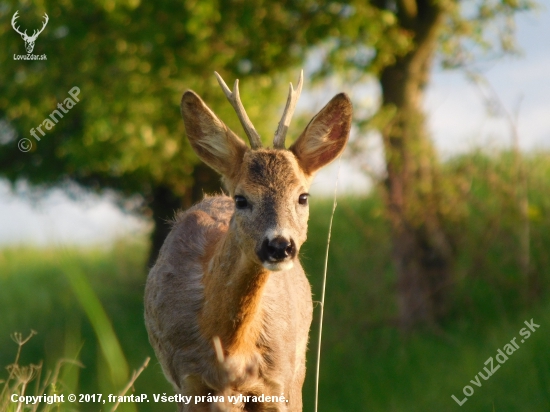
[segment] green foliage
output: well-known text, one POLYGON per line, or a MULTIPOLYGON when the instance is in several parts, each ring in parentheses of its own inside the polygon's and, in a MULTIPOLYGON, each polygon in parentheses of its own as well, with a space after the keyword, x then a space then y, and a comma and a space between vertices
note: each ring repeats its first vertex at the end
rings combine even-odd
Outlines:
POLYGON ((0 117, 3 129, 0 154, 1 174, 12 180, 24 178, 35 184, 51 185, 71 179, 94 189, 112 187, 126 194, 138 193, 147 196, 152 186, 164 184, 180 195, 186 191, 195 159, 185 138, 178 107, 182 93, 190 87, 198 92, 220 116, 239 133, 240 128, 212 73, 217 69, 231 85, 235 77, 246 77, 241 84, 243 101, 258 130, 269 138, 276 122, 276 112, 284 103, 286 87, 279 87, 281 79, 275 75, 300 60, 306 45, 302 21, 322 15, 322 10, 310 11, 313 2, 268 2, 260 0, 238 6, 228 1, 144 2, 115 0, 88 2, 36 2, 23 4, 13 1, 3 2, 0 11, 0 34, 5 41, 5 52, 0 57, 0 117), (24 53, 22 39, 11 29, 10 20, 16 9, 20 12, 19 24, 23 27, 38 27, 44 11, 50 15, 49 24, 37 41, 34 53, 47 55, 48 60, 34 62, 13 60, 13 54, 24 53), (75 85, 80 88, 80 102, 37 143, 28 132, 44 121, 75 85), (32 139, 34 148, 28 153, 18 152, 15 137, 32 139))
POLYGON ((481 0, 470 2, 459 2, 452 0, 441 0, 440 3, 446 11, 446 23, 443 27, 440 44, 441 58, 444 67, 453 68, 464 66, 472 63, 480 58, 498 57, 506 53, 518 53, 518 48, 515 38, 515 25, 514 18, 516 13, 532 10, 538 7, 537 2, 530 0, 481 0))
POLYGON ((109 370, 111 379, 115 387, 121 387, 129 377, 129 368, 111 323, 100 302, 90 285, 85 275, 77 265, 70 263, 62 266, 66 267, 64 272, 70 283, 78 302, 86 314, 88 319, 92 325, 101 349, 102 354, 109 370))
MULTIPOLYGON (((128 369, 137 369, 148 356, 154 356, 148 341, 143 321, 143 303, 144 259, 147 243, 126 241, 109 251, 102 249, 82 251, 74 249, 38 249, 21 247, 4 249, 0 252, 0 281, 3 286, 0 291, 0 310, 3 315, 0 342, 0 363, 3 367, 13 363, 14 354, 17 348, 9 338, 13 331, 37 330, 38 334, 26 344, 19 358, 19 365, 42 364, 43 375, 56 369, 60 359, 77 361, 83 365, 82 369, 69 365, 64 365, 56 380, 56 386, 49 385, 46 389, 58 393, 86 393, 119 394, 130 379, 128 369)), ((147 368, 135 386, 137 391, 161 393, 171 389, 162 377, 159 366, 154 361, 154 366, 147 368)), ((97 404, 67 404, 63 405, 66 410, 76 406, 80 410, 97 410, 97 404)), ((129 412, 137 410, 134 404, 123 403, 116 410, 129 412)), ((106 403, 106 411, 113 406, 106 403)))
POLYGON ((503 294, 492 299, 495 308, 491 312, 496 318, 500 312, 499 307, 510 307, 511 302, 528 304, 535 299, 547 295, 549 266, 548 254, 544 246, 550 239, 547 226, 550 221, 550 205, 548 197, 550 169, 549 155, 545 151, 517 158, 517 154, 505 152, 494 155, 477 152, 470 155, 456 158, 447 165, 447 172, 460 180, 465 200, 462 204, 466 207, 464 222, 468 222, 465 231, 463 223, 455 228, 458 250, 457 275, 462 292, 468 295, 468 304, 461 310, 474 311, 471 303, 479 298, 476 293, 468 294, 466 289, 471 286, 469 279, 473 280, 476 290, 497 288, 503 294), (527 227, 529 269, 522 268, 522 238, 527 227), (522 200, 526 200, 527 210, 522 214, 522 200))
MULTIPOLYGON (((410 411, 449 410, 455 408, 452 393, 461 399, 462 390, 482 367, 484 362, 518 333, 524 321, 532 318, 543 327, 488 380, 461 409, 483 412, 494 401, 496 410, 526 410, 543 411, 550 407, 548 386, 550 359, 544 345, 550 336, 549 298, 550 294, 550 268, 548 258, 550 239, 550 204, 547 194, 550 190, 550 165, 548 152, 521 157, 520 163, 526 171, 528 186, 530 237, 530 272, 526 277, 521 268, 518 229, 522 224, 517 201, 518 182, 517 163, 513 153, 488 154, 478 152, 458 157, 443 165, 444 178, 459 191, 452 206, 462 210, 450 229, 458 244, 457 267, 450 316, 439 331, 418 332, 410 336, 403 336, 396 329, 395 275, 391 263, 392 248, 386 225, 382 200, 377 193, 366 199, 339 199, 333 225, 321 367, 320 410, 335 411, 365 410, 364 405, 371 411, 402 410, 410 411)), ((327 200, 311 212, 310 234, 302 260, 313 286, 315 300, 321 292, 322 260, 332 201, 327 200)), ((309 350, 308 375, 305 387, 305 410, 312 409, 314 392, 312 367, 315 363, 314 351, 309 350)), ((309 348, 314 348, 317 337, 314 321, 309 348)))
MULTIPOLYGON (((408 336, 401 335, 396 326, 395 276, 391 263, 391 245, 381 196, 376 192, 366 198, 340 198, 334 219, 328 277, 321 369, 320 411, 363 411, 404 410, 408 411, 449 410, 456 407, 451 395, 461 399, 462 388, 482 369, 486 360, 518 334, 523 322, 532 318, 541 327, 510 358, 461 408, 467 411, 486 411, 494 404, 496 410, 545 411, 550 407, 550 354, 546 348, 550 333, 550 266, 547 252, 550 247, 550 163, 547 152, 522 158, 528 177, 531 232, 531 280, 524 278, 518 263, 517 228, 520 219, 511 189, 516 187, 513 156, 508 153, 489 155, 479 152, 457 158, 445 164, 443 169, 450 179, 458 178, 463 186, 464 219, 454 230, 460 230, 460 250, 451 318, 437 331, 420 331, 408 336), (531 281, 535 281, 537 299, 523 292, 531 281)), ((135 370, 148 355, 154 359, 135 384, 135 393, 171 393, 148 342, 143 320, 144 259, 148 245, 125 240, 109 250, 6 248, 0 251, 0 314, 0 365, 10 365, 17 348, 9 338, 12 331, 38 330, 38 335, 26 344, 21 357, 21 365, 44 361, 44 368, 52 370, 60 358, 76 359, 84 365, 75 378, 61 373, 60 382, 71 385, 76 393, 115 393, 122 388, 107 389, 101 385, 110 375, 94 324, 95 315, 89 316, 66 275, 69 269, 79 271, 80 280, 89 284, 87 299, 98 299, 108 317, 130 368, 135 370)), ((326 237, 332 204, 331 199, 312 199, 309 235, 300 257, 313 285, 314 301, 319 299, 326 237)), ((315 321, 311 333, 307 376, 304 393, 305 411, 313 406, 314 350, 317 334, 315 321)), ((136 406, 138 410, 173 411, 176 405, 151 403, 136 406)), ((98 410, 92 403, 77 406, 82 410, 98 410)))
POLYGON ((75 392, 77 380, 73 377, 72 381, 63 380, 59 379, 62 372, 65 376, 67 371, 71 369, 75 370, 82 365, 78 362, 66 359, 62 359, 58 361, 53 371, 44 371, 42 362, 35 364, 24 365, 20 364, 20 358, 23 347, 37 332, 32 331, 25 337, 20 333, 14 333, 10 336, 17 346, 17 349, 14 361, 6 367, 8 374, 5 380, 0 380, 0 412, 15 412, 21 410, 22 403, 17 401, 12 402, 13 395, 18 399, 25 396, 35 396, 46 395, 48 398, 43 402, 33 404, 30 410, 35 411, 47 412, 58 409, 61 404, 60 399, 61 392, 64 390, 70 393, 75 392))
POLYGON ((457 68, 471 63, 481 58, 500 56, 506 53, 514 53, 518 51, 515 39, 515 15, 519 12, 529 11, 537 8, 537 2, 530 0, 475 0, 467 2, 452 0, 440 0, 432 2, 421 0, 394 1, 388 0, 373 0, 368 2, 352 1, 331 4, 330 9, 338 10, 342 18, 334 23, 326 34, 318 33, 314 26, 309 32, 324 36, 323 46, 327 51, 327 58, 322 61, 318 75, 324 76, 330 73, 356 78, 366 74, 379 76, 383 69, 394 64, 397 59, 416 49, 423 34, 433 29, 438 38, 437 44, 438 58, 445 68, 457 68), (433 13, 440 13, 440 18, 433 20, 433 13))
MULTIPOLYGON (((309 50, 323 50, 317 75, 378 73, 414 47, 415 42, 403 5, 412 3, 421 8, 420 1, 397 2, 375 1, 279 1, 257 0, 245 2, 219 1, 152 2, 107 0, 90 2, 70 1, 20 2, 12 0, 1 3, 0 12, 0 31, 6 53, 0 54, 0 146, 0 174, 12 180, 23 178, 40 185, 54 185, 69 179, 95 189, 114 188, 126 195, 134 194, 149 195, 152 185, 166 185, 181 196, 187 189, 195 160, 185 137, 177 106, 183 91, 189 87, 200 93, 219 115, 236 131, 241 131, 211 72, 218 70, 230 84, 237 76, 242 78, 243 100, 253 121, 266 138, 270 138, 283 102, 288 69, 304 63, 309 50), (37 41, 34 53, 47 55, 47 60, 30 62, 12 59, 14 54, 24 54, 23 42, 9 24, 16 9, 20 12, 19 22, 22 28, 40 27, 44 11, 51 17, 48 25, 37 41), (81 101, 37 143, 28 132, 44 121, 74 86, 79 87, 81 101), (20 153, 15 142, 24 137, 31 139, 34 145, 30 153, 20 153)), ((509 40, 514 13, 533 6, 528 0, 512 1, 479 0, 466 5, 450 0, 440 0, 438 4, 449 22, 442 34, 441 48, 445 56, 464 59, 468 43, 485 44, 484 36, 494 19, 504 20, 506 29, 499 32, 509 40)))

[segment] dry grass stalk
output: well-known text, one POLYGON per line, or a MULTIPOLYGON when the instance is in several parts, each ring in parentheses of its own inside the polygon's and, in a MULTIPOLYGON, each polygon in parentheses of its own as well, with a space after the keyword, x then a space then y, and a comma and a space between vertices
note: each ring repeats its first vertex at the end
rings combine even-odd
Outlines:
MULTIPOLYGON (((123 396, 130 390, 137 379, 146 367, 147 367, 151 357, 147 357, 142 365, 139 369, 134 371, 130 380, 126 386, 121 392, 119 396, 123 396)), ((114 412, 118 407, 120 402, 117 400, 117 401, 111 410, 111 412, 114 412)), ((118 397, 116 398, 119 399, 118 397)))
POLYGON ((332 213, 330 218, 329 227, 325 257, 322 290, 320 305, 319 335, 318 341, 316 370, 315 391, 315 402, 314 411, 318 412, 319 383, 320 365, 321 349, 322 335, 322 331, 324 312, 325 295, 328 264, 328 259, 330 246, 330 242, 332 230, 333 219, 337 205, 337 188, 340 169, 340 159, 339 161, 338 170, 334 193, 332 213))
MULTIPOLYGON (((76 366, 83 367, 81 363, 77 361, 69 359, 62 359, 57 362, 53 373, 49 370, 42 379, 43 362, 23 366, 19 364, 22 347, 37 333, 32 329, 28 336, 24 338, 21 333, 17 332, 10 336, 18 346, 14 362, 6 367, 9 373, 8 378, 4 381, 0 381, 3 385, 0 395, 0 412, 5 412, 13 410, 19 412, 24 409, 23 402, 19 402, 15 405, 10 401, 13 394, 24 396, 28 394, 31 384, 34 383, 34 396, 60 394, 58 388, 64 387, 58 379, 60 370, 63 365, 68 363, 76 366)), ((29 410, 33 412, 37 412, 40 406, 43 405, 41 412, 48 412, 59 406, 53 403, 51 404, 38 402, 31 406, 29 410)))

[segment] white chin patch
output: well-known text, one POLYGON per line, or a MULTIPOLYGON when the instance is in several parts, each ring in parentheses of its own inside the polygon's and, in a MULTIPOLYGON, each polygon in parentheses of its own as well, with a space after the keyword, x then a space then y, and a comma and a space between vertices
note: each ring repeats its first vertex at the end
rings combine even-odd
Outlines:
POLYGON ((273 262, 275 263, 269 262, 264 262, 263 265, 265 268, 271 271, 279 271, 288 270, 292 268, 294 264, 292 259, 287 261, 281 262, 273 262))

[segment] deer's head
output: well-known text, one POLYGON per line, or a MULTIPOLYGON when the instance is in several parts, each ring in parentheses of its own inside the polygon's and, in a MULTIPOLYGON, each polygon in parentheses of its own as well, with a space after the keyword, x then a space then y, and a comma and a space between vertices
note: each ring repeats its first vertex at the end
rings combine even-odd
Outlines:
POLYGON ((194 92, 188 91, 182 96, 181 109, 188 138, 199 158, 222 175, 229 194, 235 201, 235 211, 231 223, 231 229, 236 231, 240 248, 246 257, 273 271, 290 269, 307 235, 308 207, 308 191, 315 173, 322 167, 334 160, 343 150, 348 139, 351 123, 352 105, 346 94, 338 94, 315 116, 289 150, 285 149, 285 137, 302 85, 302 74, 296 92, 291 85, 286 107, 274 138, 274 148, 263 148, 259 136, 250 121, 240 101, 237 79, 232 93, 216 72, 220 85, 236 111, 251 144, 251 149, 218 118, 194 92))
POLYGON ((25 43, 25 47, 28 54, 32 53, 34 48, 35 42, 39 34, 43 31, 47 24, 49 20, 48 16, 45 12, 44 18, 45 20, 41 29, 39 30, 34 30, 32 35, 28 36, 26 31, 21 33, 20 29, 16 26, 16 20, 19 16, 18 15, 18 11, 16 11, 12 18, 12 26, 17 33, 20 34, 25 43))

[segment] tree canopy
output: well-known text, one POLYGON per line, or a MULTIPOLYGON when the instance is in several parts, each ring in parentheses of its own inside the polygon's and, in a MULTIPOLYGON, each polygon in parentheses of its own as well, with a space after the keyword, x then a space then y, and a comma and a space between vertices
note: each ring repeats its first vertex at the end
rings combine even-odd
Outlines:
MULTIPOLYGON (((398 273, 402 312, 408 323, 433 320, 441 312, 439 292, 449 283, 452 264, 452 241, 446 229, 447 212, 453 199, 439 177, 437 157, 425 128, 422 100, 435 57, 446 67, 461 67, 480 57, 514 51, 514 13, 535 7, 531 0, 352 0, 348 1, 310 0, 199 0, 142 2, 138 0, 56 1, 23 3, 0 2, 0 34, 6 45, 0 59, 0 174, 13 182, 23 178, 35 185, 49 186, 71 181, 96 190, 111 188, 125 196, 137 194, 150 198, 157 229, 190 192, 196 160, 186 139, 178 107, 182 92, 193 88, 234 131, 241 133, 236 118, 219 89, 212 72, 219 71, 229 84, 241 77, 241 95, 248 114, 265 140, 270 139, 283 105, 288 71, 315 58, 313 78, 322 79, 329 75, 378 78, 381 89, 380 109, 373 119, 355 118, 357 125, 378 128, 384 142, 387 178, 385 182, 388 215, 392 223, 395 263, 398 273), (43 13, 49 13, 49 23, 36 42, 34 53, 47 55, 47 60, 30 61, 14 59, 14 55, 24 53, 23 43, 9 23, 17 10, 22 30, 41 27, 43 13), (45 121, 75 86, 79 89, 78 101, 38 142, 30 132, 45 121), (28 154, 19 151, 16 141, 26 137, 34 144, 28 154)), ((166 231, 153 234, 153 249, 161 247, 166 231)))
MULTIPOLYGON (((425 1, 330 2, 326 1, 219 1, 151 2, 109 0, 86 2, 34 2, 23 5, 16 2, 3 2, 0 11, 0 34, 4 40, 5 52, 0 57, 0 117, 6 130, 14 130, 18 138, 29 137, 34 143, 29 154, 18 151, 13 133, 4 133, 0 154, 1 174, 12 180, 23 178, 37 184, 55 184, 66 179, 73 179, 86 186, 115 188, 127 194, 147 191, 148 186, 163 182, 181 193, 187 187, 195 159, 189 149, 178 112, 179 100, 183 91, 190 87, 200 93, 235 130, 240 131, 213 77, 213 70, 219 71, 229 83, 240 76, 243 99, 251 117, 266 137, 284 100, 285 87, 273 87, 281 83, 280 73, 303 63, 308 51, 316 46, 329 51, 320 74, 345 73, 351 66, 363 73, 376 73, 414 46, 414 38, 410 29, 415 13, 421 14, 425 1), (24 54, 23 42, 10 25, 11 18, 18 9, 21 29, 39 28, 44 12, 51 16, 48 25, 36 42, 34 53, 48 55, 45 61, 13 60, 13 54, 24 54), (38 142, 30 136, 30 129, 42 123, 75 85, 79 87, 81 102, 38 142)), ((515 11, 529 6, 527 1, 481 1, 462 4, 451 0, 434 1, 446 12, 445 30, 441 34, 441 48, 454 63, 471 42, 486 45, 482 39, 488 20, 509 19, 515 11)), ((502 44, 508 48, 510 36, 504 35, 502 44)))

